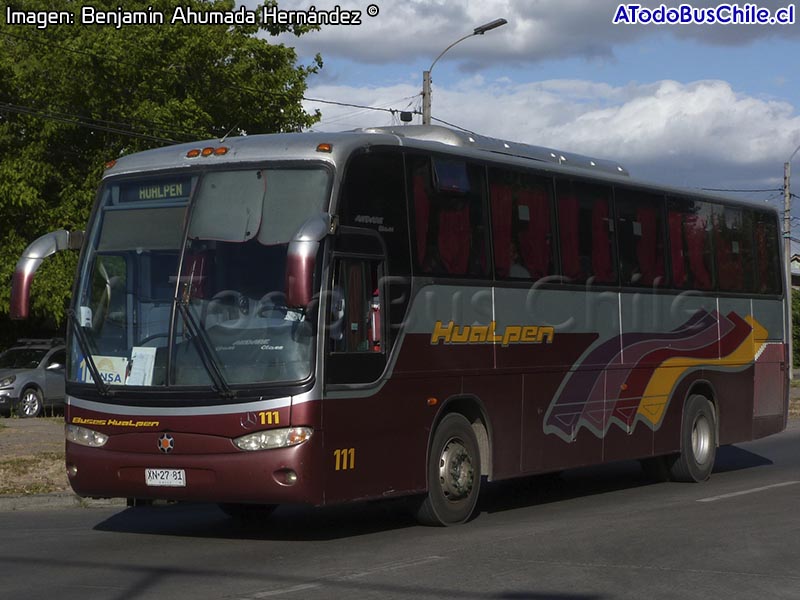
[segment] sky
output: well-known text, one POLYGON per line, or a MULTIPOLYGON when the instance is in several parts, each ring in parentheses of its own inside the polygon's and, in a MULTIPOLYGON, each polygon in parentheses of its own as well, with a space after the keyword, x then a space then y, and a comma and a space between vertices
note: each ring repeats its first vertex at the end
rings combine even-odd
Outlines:
MULTIPOLYGON (((330 25, 300 37, 285 34, 276 41, 296 47, 300 64, 309 64, 314 54, 321 54, 325 66, 309 79, 306 97, 389 109, 421 111, 422 73, 447 46, 480 25, 502 17, 508 24, 458 43, 439 60, 432 71, 432 117, 483 135, 615 160, 625 166, 634 178, 689 188, 765 189, 773 191, 734 195, 782 207, 783 165, 800 144, 800 1, 794 9, 796 25, 613 24, 620 3, 603 0, 279 0, 280 10, 307 11, 312 4, 318 10, 360 11, 361 25, 330 25)), ((399 124, 399 114, 309 102, 304 106, 323 112, 315 131, 334 131, 399 124)), ((788 0, 763 0, 759 6, 773 11, 794 6, 788 0)), ((794 156, 795 193, 800 194, 800 151, 794 156)), ((718 7, 720 2, 696 0, 687 5, 697 9, 718 7)), ((800 203, 795 198, 795 226, 794 237, 800 237, 800 203)), ((640 7, 657 8, 663 3, 643 0, 640 7)), ((666 1, 667 8, 681 4, 666 1)))

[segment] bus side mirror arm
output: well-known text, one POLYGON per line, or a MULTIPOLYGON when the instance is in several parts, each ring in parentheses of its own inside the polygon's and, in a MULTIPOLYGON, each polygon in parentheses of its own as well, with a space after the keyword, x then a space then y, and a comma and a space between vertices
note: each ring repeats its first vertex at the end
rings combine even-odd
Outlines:
POLYGON ((30 291, 34 275, 46 258, 60 251, 75 249, 80 249, 83 243, 84 231, 74 231, 58 230, 46 234, 38 238, 27 247, 18 261, 13 275, 10 304, 10 317, 15 320, 26 319, 29 315, 29 305, 30 291))
POLYGON ((288 246, 286 277, 285 283, 287 307, 292 308, 304 308, 313 300, 313 280, 316 267, 316 261, 320 243, 335 227, 335 220, 328 213, 321 213, 306 220, 294 235, 288 246))

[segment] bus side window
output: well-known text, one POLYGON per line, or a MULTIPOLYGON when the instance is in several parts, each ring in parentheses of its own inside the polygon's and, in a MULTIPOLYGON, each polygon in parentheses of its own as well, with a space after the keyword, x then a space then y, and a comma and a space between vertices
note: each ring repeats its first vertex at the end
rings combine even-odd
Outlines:
POLYGON ((408 188, 411 195, 409 205, 413 209, 414 247, 416 251, 416 265, 418 272, 434 275, 446 275, 468 277, 485 277, 489 274, 485 169, 481 166, 464 162, 459 159, 423 156, 410 156, 408 160, 409 170, 408 188))
POLYGON ((619 266, 622 285, 656 287, 665 287, 665 258, 663 197, 618 187, 615 196, 615 211, 616 215, 619 256, 619 266))
POLYGON ((560 241, 561 263, 561 273, 571 283, 614 284, 617 278, 613 257, 613 238, 614 228, 610 204, 611 190, 604 186, 593 185, 570 180, 558 179, 556 183, 558 203, 558 226, 560 241))
POLYGON ((496 275, 498 279, 538 279, 554 273, 554 265, 552 247, 551 207, 552 191, 549 181, 519 172, 495 169, 489 171, 493 239, 496 275))
POLYGON ((681 289, 694 289, 706 291, 713 289, 712 268, 712 241, 710 233, 710 227, 712 216, 712 209, 709 203, 685 199, 669 198, 667 203, 668 211, 669 252, 672 272, 672 286, 681 289))
POLYGON ((753 211, 737 208, 716 206, 714 213, 714 244, 716 252, 717 278, 720 291, 739 292, 755 292, 754 285, 753 219, 753 211))
POLYGON ((779 247, 779 238, 777 225, 772 215, 765 213, 756 213, 755 236, 757 276, 756 292, 763 294, 779 294, 781 290, 781 273, 779 257, 782 250, 779 247))

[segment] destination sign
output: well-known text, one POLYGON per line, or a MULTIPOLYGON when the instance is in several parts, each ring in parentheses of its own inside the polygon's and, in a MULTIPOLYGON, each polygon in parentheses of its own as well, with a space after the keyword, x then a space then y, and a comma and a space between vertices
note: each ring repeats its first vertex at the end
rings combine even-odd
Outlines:
POLYGON ((179 177, 181 178, 160 179, 120 184, 120 202, 125 203, 133 202, 172 201, 188 200, 191 189, 191 177, 179 177))

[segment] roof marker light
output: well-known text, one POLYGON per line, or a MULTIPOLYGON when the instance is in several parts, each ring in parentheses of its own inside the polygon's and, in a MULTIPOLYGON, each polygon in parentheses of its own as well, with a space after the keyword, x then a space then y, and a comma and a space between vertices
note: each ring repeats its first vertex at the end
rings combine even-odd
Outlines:
POLYGON ((214 150, 214 155, 217 156, 222 156, 226 154, 229 150, 229 148, 224 146, 220 146, 214 150))
POLYGON ((200 154, 200 150, 198 149, 192 149, 187 152, 186 157, 187 158, 195 158, 199 156, 200 154))
POLYGON ((117 163, 116 158, 105 163, 104 168, 107 170, 113 168, 116 164, 117 163))
POLYGON ((214 148, 212 147, 206 147, 201 150, 201 156, 206 157, 211 156, 214 152, 214 148))
POLYGON ((316 150, 318 152, 332 153, 332 144, 328 143, 321 143, 317 145, 316 150))

